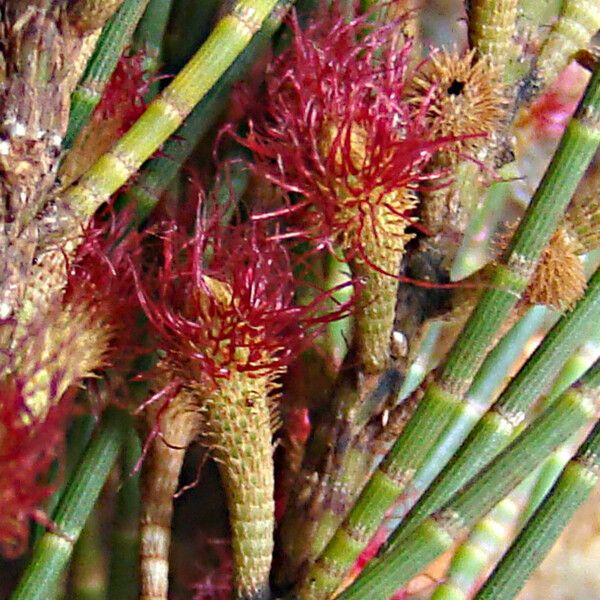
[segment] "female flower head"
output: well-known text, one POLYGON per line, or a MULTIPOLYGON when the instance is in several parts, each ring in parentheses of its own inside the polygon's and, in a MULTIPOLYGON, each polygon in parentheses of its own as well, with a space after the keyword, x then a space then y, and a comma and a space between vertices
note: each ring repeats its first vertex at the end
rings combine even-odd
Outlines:
POLYGON ((0 383, 0 555, 10 559, 17 557, 25 551, 29 538, 29 525, 31 519, 43 519, 42 507, 43 501, 53 492, 53 486, 48 484, 45 477, 49 468, 60 454, 64 440, 64 430, 66 421, 70 413, 70 398, 65 398, 58 404, 54 405, 43 419, 33 419, 26 406, 22 392, 23 382, 21 378, 13 376, 4 378, 0 383))
MULTIPOLYGON (((212 220, 197 218, 195 233, 190 237, 175 225, 162 235, 162 264, 147 282, 138 276, 139 298, 158 340, 162 356, 156 368, 157 385, 168 399, 160 410, 150 408, 148 420, 154 434, 158 427, 170 446, 157 439, 149 449, 145 478, 146 513, 142 516, 142 581, 148 582, 147 593, 157 595, 153 570, 157 558, 156 531, 168 537, 170 514, 172 500, 164 491, 176 488, 184 448, 198 438, 218 463, 228 503, 231 526, 235 597, 262 597, 267 587, 273 546, 274 512, 274 481, 272 447, 273 429, 278 420, 273 396, 285 367, 328 321, 344 314, 348 308, 345 304, 330 312, 323 311, 331 294, 323 294, 306 307, 294 305, 295 282, 290 255, 280 241, 269 236, 263 223, 250 222, 232 226, 223 225, 219 214, 212 220)), ((167 589, 165 577, 160 579, 161 594, 167 589)), ((161 552, 168 547, 168 540, 160 543, 161 552)))
POLYGON ((253 151, 258 171, 287 191, 300 194, 301 202, 280 212, 293 213, 302 209, 302 234, 327 244, 339 242, 348 258, 356 256, 387 272, 386 255, 401 252, 410 235, 405 231, 411 220, 407 215, 416 205, 414 192, 423 181, 434 177, 424 170, 436 150, 448 143, 447 139, 431 137, 426 125, 427 102, 415 109, 405 98, 412 44, 399 33, 401 20, 370 29, 367 17, 359 17, 347 23, 336 9, 331 9, 302 32, 296 20, 292 19, 293 39, 291 46, 276 59, 267 73, 266 96, 260 110, 249 122, 250 132, 242 142, 253 151))
POLYGON ((322 312, 330 294, 322 294, 309 306, 295 306, 294 299, 296 284, 289 253, 281 242, 268 236, 262 223, 246 223, 234 226, 220 225, 216 219, 209 222, 198 219, 196 233, 190 238, 175 225, 162 235, 163 261, 159 268, 153 290, 140 285, 140 300, 165 352, 164 362, 181 381, 195 380, 196 384, 211 387, 234 373, 247 373, 253 377, 276 377, 314 336, 323 324, 347 313, 348 305, 329 313, 322 312))
POLYGON ((417 206, 417 192, 427 180, 440 179, 442 173, 427 168, 431 159, 443 147, 453 152, 455 136, 438 137, 428 128, 427 114, 434 89, 422 93, 422 102, 416 105, 408 99, 412 42, 401 33, 404 17, 373 27, 367 14, 347 22, 335 5, 302 31, 296 20, 292 19, 293 40, 289 48, 276 59, 267 73, 265 98, 260 110, 249 122, 249 134, 241 141, 253 152, 257 171, 289 193, 301 195, 299 201, 269 215, 296 217, 297 231, 288 231, 285 235, 307 237, 321 246, 341 248, 356 278, 364 282, 364 289, 356 312, 354 344, 356 358, 368 372, 384 370, 390 358, 389 352, 400 267, 406 244, 415 235, 406 230, 416 222, 411 213, 417 206))

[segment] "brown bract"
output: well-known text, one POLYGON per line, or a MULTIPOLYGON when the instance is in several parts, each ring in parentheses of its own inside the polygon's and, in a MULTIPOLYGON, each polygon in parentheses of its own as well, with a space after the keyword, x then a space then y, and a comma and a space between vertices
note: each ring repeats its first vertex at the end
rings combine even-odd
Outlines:
POLYGON ((525 294, 527 302, 533 305, 542 304, 561 311, 571 309, 577 300, 583 296, 586 288, 586 280, 582 263, 578 255, 579 248, 576 242, 569 236, 564 228, 560 227, 555 233, 543 253, 525 294))
POLYGON ((476 59, 474 50, 462 55, 443 50, 433 53, 430 60, 424 63, 413 79, 410 94, 412 103, 420 105, 427 101, 427 120, 434 136, 456 136, 460 138, 454 145, 455 153, 443 153, 452 163, 461 157, 469 156, 478 159, 480 151, 489 146, 489 139, 500 127, 505 116, 506 101, 504 95, 499 70, 493 67, 484 59, 476 59))

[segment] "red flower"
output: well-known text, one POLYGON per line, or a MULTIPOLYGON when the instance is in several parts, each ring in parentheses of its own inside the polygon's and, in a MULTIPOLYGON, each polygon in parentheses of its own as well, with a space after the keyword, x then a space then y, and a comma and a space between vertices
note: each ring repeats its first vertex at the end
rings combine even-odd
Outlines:
POLYGON ((274 378, 318 332, 324 324, 347 313, 348 306, 344 305, 331 312, 323 312, 332 293, 319 295, 309 306, 297 306, 293 303, 296 285, 289 253, 280 241, 268 237, 264 227, 258 223, 247 223, 235 226, 221 225, 216 218, 210 222, 198 219, 195 234, 190 238, 175 226, 162 235, 162 266, 146 282, 138 284, 140 301, 159 339, 173 373, 183 382, 191 380, 206 385, 213 385, 217 379, 229 377, 234 371, 248 373, 252 376, 274 378))
POLYGON ((68 268, 68 283, 64 298, 64 305, 84 305, 88 307, 88 311, 94 314, 96 325, 107 329, 110 337, 110 364, 122 364, 122 359, 127 356, 131 359, 141 353, 139 329, 136 323, 139 316, 139 306, 132 269, 132 263, 142 250, 141 235, 130 227, 133 208, 116 214, 110 205, 94 218, 84 233, 82 242, 79 246, 75 258, 68 268))
POLYGON ((20 391, 24 384, 18 377, 10 375, 0 382, 0 554, 7 558, 15 558, 24 552, 28 544, 30 518, 45 520, 39 506, 53 492, 53 487, 43 480, 53 462, 61 454, 64 437, 64 428, 70 412, 71 403, 68 397, 52 407, 44 419, 37 420, 30 415, 20 391))
POLYGON ((277 58, 267 73, 266 95, 259 114, 249 122, 250 133, 241 142, 253 151, 258 171, 289 192, 301 194, 302 201, 272 214, 289 214, 302 211, 301 234, 329 245, 334 240, 340 242, 348 259, 356 255, 376 263, 379 251, 372 252, 372 246, 391 244, 390 239, 406 237, 403 230, 412 222, 407 213, 415 206, 414 191, 425 181, 436 176, 424 170, 435 151, 453 141, 447 138, 433 139, 426 126, 427 100, 417 108, 405 99, 412 43, 400 34, 401 20, 371 27, 366 15, 347 23, 336 9, 317 18, 304 32, 292 18, 293 39, 290 47, 277 58))
POLYGON ((148 90, 149 82, 146 77, 144 64, 146 59, 144 52, 139 51, 133 54, 121 56, 105 89, 100 102, 96 108, 92 118, 97 123, 109 120, 115 120, 118 124, 117 133, 122 134, 139 118, 146 108, 144 97, 148 90))

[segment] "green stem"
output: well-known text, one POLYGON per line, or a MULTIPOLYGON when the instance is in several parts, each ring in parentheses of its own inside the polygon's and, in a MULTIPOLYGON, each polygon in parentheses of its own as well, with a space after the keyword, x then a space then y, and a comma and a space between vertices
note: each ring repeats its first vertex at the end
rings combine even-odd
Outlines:
POLYGON ((139 586, 138 560, 139 548, 139 519, 140 505, 139 472, 135 472, 141 452, 139 437, 131 425, 127 432, 121 458, 121 486, 117 500, 116 517, 111 538, 111 557, 109 569, 109 580, 108 597, 112 600, 133 600, 137 597, 139 586))
POLYGON ((214 125, 226 104, 226 99, 233 84, 242 78, 259 54, 265 50, 273 34, 279 26, 289 4, 289 0, 279 0, 275 8, 264 21, 261 29, 250 42, 247 47, 192 111, 172 138, 165 143, 160 156, 149 161, 144 167, 137 182, 122 195, 120 203, 136 202, 136 223, 141 223, 151 212, 157 204, 161 197, 199 142, 214 125))
POLYGON ((515 597, 535 568, 539 565, 577 509, 587 498, 599 480, 600 456, 600 422, 595 427, 576 455, 569 463, 541 506, 535 513, 475 598, 479 600, 508 600, 515 597))
POLYGON ((471 46, 477 49, 479 55, 488 59, 491 63, 500 68, 503 73, 507 64, 514 54, 515 50, 513 39, 516 27, 518 0, 473 0, 469 3, 468 26, 469 41, 471 46))
POLYGON ((466 482, 488 463, 508 442, 532 406, 567 359, 577 350, 589 329, 589 324, 600 319, 600 269, 598 269, 590 281, 587 293, 578 303, 575 309, 557 323, 515 378, 511 382, 491 409, 475 424, 479 416, 488 407, 477 403, 483 399, 475 397, 473 403, 469 392, 466 404, 457 409, 446 430, 445 437, 459 431, 457 442, 461 444, 470 430, 471 434, 443 471, 444 461, 437 462, 437 470, 440 474, 392 535, 388 543, 397 544, 421 521, 440 506, 466 482))
POLYGON ((79 83, 72 94, 68 128, 63 143, 64 147, 68 148, 72 146, 77 136, 89 120, 93 111, 101 99, 105 86, 112 75, 119 59, 130 40, 133 32, 147 5, 149 0, 125 0, 113 17, 106 24, 98 41, 94 52, 79 83))
POLYGON ((73 217, 79 222, 86 222, 94 213, 113 193, 119 189, 180 125, 197 104, 210 90, 246 47, 276 4, 278 0, 239 0, 228 14, 219 21, 206 41, 172 82, 148 107, 144 113, 111 150, 99 158, 81 178, 59 197, 57 209, 66 211, 67 219, 56 225, 58 229, 74 226, 73 217))
POLYGON ((562 216, 579 180, 590 162, 600 141, 600 67, 595 73, 575 115, 567 127, 554 157, 512 240, 504 260, 497 265, 489 288, 484 293, 454 345, 436 383, 430 385, 412 417, 382 464, 374 473, 351 512, 299 586, 309 590, 319 598, 334 591, 382 522, 386 512, 406 488, 456 410, 463 412, 468 406, 461 407, 461 400, 474 378, 500 329, 524 291, 540 256, 562 216))
POLYGON ((463 240, 450 269, 450 281, 458 281, 467 277, 483 266, 486 261, 490 243, 490 237, 496 225, 502 214, 502 209, 510 190, 512 179, 520 177, 515 163, 508 163, 497 174, 505 180, 492 184, 487 192, 486 198, 481 207, 476 209, 469 223, 463 240))
POLYGON ((54 529, 45 533, 34 549, 33 555, 17 587, 11 596, 11 600, 43 600, 51 596, 59 581, 62 573, 70 558, 75 544, 109 474, 116 458, 123 440, 125 421, 122 414, 115 409, 109 408, 105 413, 101 427, 90 442, 53 516, 54 529))
POLYGON ((559 17, 552 26, 550 33, 544 43, 536 60, 533 73, 533 89, 528 90, 529 100, 543 92, 569 63, 579 50, 588 48, 593 37, 600 28, 600 0, 563 0, 559 17))
POLYGON ((467 395, 468 402, 475 406, 479 406, 479 410, 473 413, 467 412, 462 413, 459 418, 453 419, 419 468, 413 480, 404 493, 405 501, 393 512, 396 520, 402 520, 415 503, 422 490, 427 489, 440 471, 458 449, 479 416, 491 405, 497 394, 499 382, 505 380, 514 364, 522 353, 526 344, 547 319, 549 311, 543 307, 538 306, 531 309, 500 341, 486 359, 476 377, 467 395))
MULTIPOLYGON (((600 353, 596 341, 600 336, 600 332, 581 347, 576 354, 567 361, 563 367, 546 398, 540 403, 539 410, 543 410, 554 403, 557 398, 575 381, 582 376, 598 357, 600 353)), ((533 489, 521 522, 526 522, 541 503, 559 476, 565 465, 573 454, 573 446, 576 441, 570 441, 562 446, 547 459, 542 468, 533 489)))
MULTIPOLYGON (((554 405, 544 412, 489 465, 472 479, 439 510, 415 529, 409 538, 370 563, 350 588, 340 595, 340 600, 351 600, 362 598, 385 599, 417 574, 430 562, 463 537, 474 524, 539 465, 547 455, 596 416, 600 403, 600 360, 580 380, 561 396, 554 405)), ((327 577, 326 573, 318 573, 313 584, 319 586, 319 580, 327 577)))
MULTIPOLYGON (((73 470, 77 464, 91 436, 96 423, 93 415, 82 415, 74 418, 67 434, 67 443, 65 473, 66 482, 71 477, 73 470)), ((60 488, 56 490, 48 500, 46 506, 46 514, 53 514, 60 499, 64 491, 65 482, 60 488)), ((37 542, 46 529, 42 524, 36 524, 33 533, 33 543, 37 542)))
MULTIPOLYGON (((146 56, 144 62, 145 72, 150 75, 157 73, 161 66, 161 57, 163 46, 163 40, 171 12, 173 0, 149 0, 147 8, 139 23, 134 35, 134 47, 145 51, 146 56)), ((147 99, 152 99, 158 92, 161 84, 157 81, 151 84, 148 92, 147 99)))
POLYGON ((472 596, 479 581, 508 544, 523 508, 527 496, 535 480, 533 474, 524 481, 508 496, 500 502, 482 519, 475 526, 467 538, 456 550, 442 584, 437 587, 430 600, 469 600, 472 596))

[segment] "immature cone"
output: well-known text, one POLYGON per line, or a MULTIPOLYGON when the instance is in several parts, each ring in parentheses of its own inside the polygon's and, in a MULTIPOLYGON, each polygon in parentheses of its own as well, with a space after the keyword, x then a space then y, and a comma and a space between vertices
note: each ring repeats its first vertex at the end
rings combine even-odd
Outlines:
MULTIPOLYGON (((424 63, 414 77, 409 95, 411 103, 426 110, 426 121, 435 136, 455 136, 457 141, 436 153, 433 162, 435 168, 448 170, 455 178, 479 178, 476 168, 474 164, 460 165, 461 161, 476 160, 489 163, 490 152, 498 143, 497 134, 502 128, 506 105, 500 70, 484 58, 476 59, 474 50, 463 55, 442 50, 433 54, 429 62, 424 63)), ((452 187, 424 191, 421 217, 425 225, 432 233, 446 235, 451 231, 457 239, 456 248, 460 243, 460 238, 466 229, 472 208, 471 203, 465 205, 459 191, 452 187)))
POLYGON ((408 215, 416 203, 414 191, 426 179, 435 178, 424 170, 432 155, 451 141, 432 134, 425 122, 426 107, 415 107, 405 99, 413 43, 400 33, 405 17, 371 28, 367 15, 346 21, 337 6, 324 12, 303 31, 293 22, 294 39, 288 50, 282 53, 268 70, 266 98, 259 113, 250 123, 250 134, 240 141, 254 152, 257 171, 284 189, 301 195, 301 201, 273 213, 288 216, 291 229, 297 228, 297 236, 313 240, 321 246, 339 247, 364 287, 356 315, 355 347, 358 361, 367 372, 381 372, 388 362, 400 263, 407 241, 413 236, 405 231, 413 221, 408 215))
POLYGON ((586 279, 579 253, 580 247, 575 239, 571 238, 564 227, 559 227, 544 250, 524 295, 526 303, 531 305, 542 304, 559 311, 570 310, 584 293, 586 288, 586 279))
MULTIPOLYGON (((278 241, 269 239, 262 228, 254 224, 226 227, 219 224, 218 214, 212 223, 198 221, 195 235, 188 240, 175 229, 164 236, 163 265, 150 283, 155 287, 149 294, 140 288, 140 299, 165 355, 156 369, 160 381, 167 382, 163 395, 168 398, 169 385, 182 391, 170 399, 166 413, 157 423, 161 430, 170 431, 169 414, 183 412, 176 407, 183 391, 186 405, 191 403, 200 425, 197 437, 218 463, 227 498, 232 535, 235 598, 256 600, 268 597, 270 564, 273 550, 274 511, 274 487, 272 438, 277 416, 273 408, 273 396, 278 387, 278 379, 289 362, 332 316, 320 314, 329 295, 322 297, 310 306, 294 307, 293 302, 295 286, 288 254, 278 241)), ((168 575, 165 565, 169 537, 163 533, 160 559, 162 568, 151 571, 152 563, 142 560, 142 578, 152 583, 156 598, 166 598, 168 575)), ((146 492, 153 493, 152 480, 164 478, 158 464, 152 462, 147 469, 146 492)), ((161 515, 170 519, 172 498, 161 488, 160 497, 155 503, 170 504, 161 515)), ((171 490, 179 467, 172 461, 171 490)))

